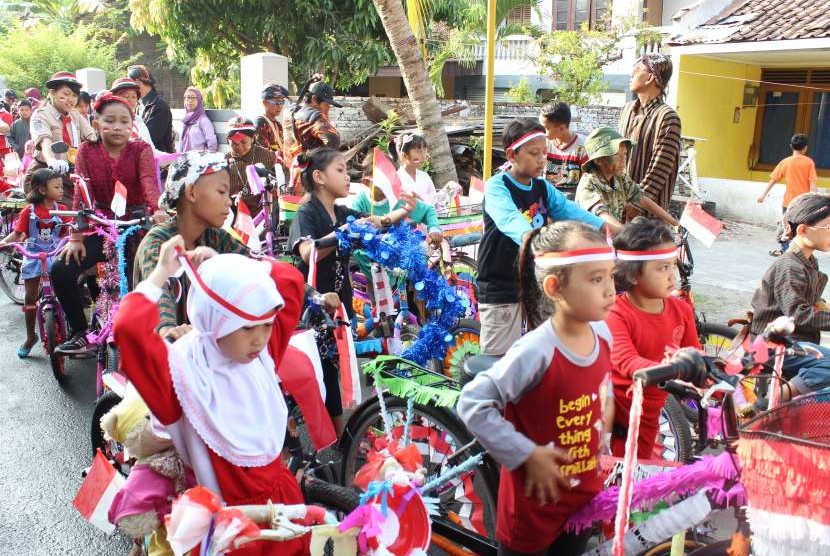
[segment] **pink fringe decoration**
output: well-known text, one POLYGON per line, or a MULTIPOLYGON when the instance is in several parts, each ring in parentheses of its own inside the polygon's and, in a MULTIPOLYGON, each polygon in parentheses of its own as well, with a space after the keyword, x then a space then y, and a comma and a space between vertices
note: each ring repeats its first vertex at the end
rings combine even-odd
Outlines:
MULTIPOLYGON (((649 509, 658 501, 687 496, 701 490, 709 490, 715 502, 725 505, 730 504, 739 506, 746 504, 746 495, 740 483, 733 485, 726 491, 726 483, 734 480, 740 475, 729 453, 725 452, 717 456, 704 455, 700 461, 637 482, 634 486, 630 507, 640 510, 649 509)), ((594 522, 611 520, 615 518, 620 488, 615 486, 600 493, 590 502, 572 515, 566 525, 568 531, 578 533, 591 527, 594 522)))
POLYGON ((628 434, 626 442, 620 491, 617 502, 617 509, 613 547, 615 556, 625 556, 624 538, 628 523, 628 515, 633 493, 633 476, 637 463, 638 442, 640 423, 642 415, 643 395, 643 385, 641 381, 635 380, 632 386, 633 391, 629 422, 628 434))

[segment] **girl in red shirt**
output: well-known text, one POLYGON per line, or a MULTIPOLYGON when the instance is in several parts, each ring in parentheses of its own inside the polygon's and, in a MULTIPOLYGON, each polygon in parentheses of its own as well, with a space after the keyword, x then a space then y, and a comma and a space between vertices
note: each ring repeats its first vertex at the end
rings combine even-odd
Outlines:
MULTIPOLYGON (((60 226, 65 220, 49 214, 49 210, 65 210, 65 206, 58 203, 63 194, 63 180, 59 174, 48 168, 43 168, 32 173, 31 188, 27 196, 28 206, 21 211, 11 233, 0 242, 0 247, 26 239, 26 250, 34 252, 48 252, 54 249, 67 228, 60 226)), ((40 259, 26 259, 20 272, 25 284, 24 312, 26 324, 27 338, 23 345, 17 349, 17 354, 20 359, 27 357, 38 339, 35 330, 36 319, 35 308, 39 294, 39 286, 42 269, 40 259)), ((47 264, 51 264, 51 259, 47 259, 47 264)))
MULTIPOLYGON (((612 353, 615 412, 612 451, 617 456, 624 456, 631 401, 628 392, 635 371, 662 363, 667 350, 683 347, 700 348, 693 311, 689 304, 673 295, 677 271, 676 267, 678 250, 671 230, 663 223, 642 217, 638 217, 619 231, 613 241, 619 253, 615 277, 620 294, 606 321, 613 336, 614 349, 612 353)), ((651 459, 659 429, 659 415, 668 394, 656 385, 644 389, 643 411, 638 442, 638 458, 651 459)))
POLYGON ((603 488, 598 456, 606 434, 609 387, 611 336, 602 321, 614 302, 614 253, 602 234, 582 223, 565 221, 533 230, 526 235, 519 256, 519 297, 528 327, 537 327, 516 342, 492 368, 476 376, 462 391, 457 410, 470 430, 501 466, 496 532, 500 544, 499 555, 538 554, 574 555, 583 553, 588 536, 563 533, 563 527, 570 515, 592 499, 603 488), (554 316, 545 319, 551 305, 554 316))
MULTIPOLYGON (((184 240, 178 235, 162 244, 156 269, 122 300, 115 319, 114 337, 121 354, 122 369, 174 443, 177 452, 194 473, 198 483, 217 493, 227 505, 278 503, 297 504, 304 502, 298 483, 280 459, 289 412, 280 389, 275 363, 281 360, 299 318, 304 296, 303 276, 289 264, 254 260, 238 254, 218 254, 202 246, 191 253, 192 262, 178 258, 175 249, 184 249, 184 240), (157 304, 163 285, 179 268, 183 264, 191 284, 187 301, 187 314, 194 328, 172 345, 166 343, 155 331, 160 319, 157 304)), ((228 554, 235 556, 293 555, 308 552, 307 537, 288 542, 256 542, 228 554)))
MULTIPOLYGON (((160 189, 157 181, 152 147, 144 141, 130 141, 134 115, 128 101, 105 92, 94 104, 95 120, 101 141, 85 143, 78 150, 76 161, 76 172, 86 178, 91 199, 85 200, 81 188, 74 188, 73 209, 77 210, 89 201, 93 204, 92 208, 110 218, 114 218, 110 208, 118 183, 126 190, 126 218, 134 218, 136 213, 153 215, 158 223, 167 219, 166 214, 158 208, 160 189)), ((102 237, 97 234, 85 235, 74 232, 67 246, 58 257, 51 270, 55 292, 63 308, 70 330, 69 339, 56 349, 64 353, 81 353, 88 349, 86 334, 88 324, 83 307, 78 278, 84 271, 105 260, 102 237)))

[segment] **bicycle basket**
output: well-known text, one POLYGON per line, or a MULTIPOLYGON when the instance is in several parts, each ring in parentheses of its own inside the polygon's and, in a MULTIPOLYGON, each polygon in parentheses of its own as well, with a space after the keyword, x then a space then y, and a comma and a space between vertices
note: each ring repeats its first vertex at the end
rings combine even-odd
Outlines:
POLYGON ((748 516, 752 528, 754 554, 830 554, 830 505, 826 502, 830 496, 830 388, 816 393, 798 398, 758 417, 741 427, 737 452, 742 467, 741 480, 748 497, 748 516))

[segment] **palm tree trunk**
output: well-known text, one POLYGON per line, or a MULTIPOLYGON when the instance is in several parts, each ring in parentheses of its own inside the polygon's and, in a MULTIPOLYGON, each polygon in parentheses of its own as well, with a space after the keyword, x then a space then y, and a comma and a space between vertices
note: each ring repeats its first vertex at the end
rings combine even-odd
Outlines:
POLYGON ((440 189, 448 181, 457 181, 457 176, 447 136, 442 121, 440 107, 416 39, 410 27, 401 0, 373 0, 397 60, 415 115, 416 121, 428 144, 436 183, 440 189))

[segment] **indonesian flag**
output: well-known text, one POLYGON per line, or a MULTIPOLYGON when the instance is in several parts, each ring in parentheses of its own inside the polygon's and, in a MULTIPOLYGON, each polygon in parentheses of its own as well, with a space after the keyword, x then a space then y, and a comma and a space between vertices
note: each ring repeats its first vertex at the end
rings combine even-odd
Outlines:
MULTIPOLYGON (((81 194, 81 201, 84 208, 92 209, 93 207, 92 199, 86 182, 82 176, 78 175, 71 176, 76 179, 75 182, 75 187, 79 189, 81 194)), ((124 195, 126 198, 126 191, 124 195)))
POLYGON ((474 176, 470 178, 469 195, 474 202, 481 202, 484 197, 484 193, 485 183, 479 178, 474 176))
POLYGON ((73 505, 81 514, 84 518, 97 528, 109 533, 114 532, 114 525, 108 521, 108 510, 115 496, 126 481, 107 460, 100 450, 97 450, 90 469, 73 501, 73 505))
POLYGON ((354 407, 362 402, 362 395, 359 371, 349 318, 344 305, 341 303, 336 315, 336 319, 342 319, 346 324, 342 326, 337 326, 334 333, 339 359, 342 401, 344 408, 354 407))
POLYGON ((237 216, 233 227, 239 234, 243 243, 253 250, 258 250, 260 246, 259 236, 256 230, 251 213, 247 205, 240 198, 238 202, 237 216))
POLYGON ((373 181, 373 185, 381 190, 389 201, 389 205, 392 209, 397 205, 399 196, 401 192, 401 182, 393 163, 387 158, 379 148, 375 147, 374 150, 373 181))
POLYGON ((324 403, 326 395, 321 361, 313 330, 306 330, 293 334, 278 367, 278 373, 285 391, 294 398, 302 412, 306 426, 313 444, 317 450, 321 450, 333 444, 337 439, 333 424, 324 403), (313 380, 317 382, 318 388, 309 387, 313 380))
POLYGON ((127 190, 123 183, 117 180, 115 186, 110 208, 116 217, 121 217, 126 213, 127 201, 127 190))
POLYGON ((688 200, 680 219, 680 225, 687 229, 691 235, 703 243, 709 249, 723 229, 724 224, 704 211, 700 204, 688 200))

